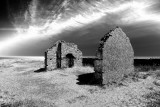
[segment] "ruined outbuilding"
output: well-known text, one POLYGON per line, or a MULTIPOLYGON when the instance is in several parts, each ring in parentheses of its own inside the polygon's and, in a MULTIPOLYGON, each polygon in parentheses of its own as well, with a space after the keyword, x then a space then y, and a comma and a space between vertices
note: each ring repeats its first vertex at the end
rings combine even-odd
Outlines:
POLYGON ((94 68, 95 70, 95 75, 98 80, 101 84, 106 84, 115 82, 116 83, 120 81, 125 75, 127 75, 133 71, 134 69, 133 62, 134 64, 134 52, 131 44, 129 39, 126 35, 122 30, 121 28, 117 27, 117 28, 111 31, 105 35, 104 36, 100 41, 100 43, 97 52, 97 59, 95 62, 94 68))
POLYGON ((118 27, 113 30, 112 30, 101 38, 97 51, 96 56, 90 57, 92 56, 88 57, 82 56, 82 53, 74 43, 68 43, 64 41, 57 41, 54 46, 49 49, 45 52, 45 67, 47 71, 50 71, 59 68, 69 68, 75 66, 93 66, 95 71, 94 76, 93 78, 87 78, 88 81, 93 81, 99 84, 117 83, 122 80, 124 76, 129 74, 130 73, 134 70, 134 52, 131 44, 129 39, 126 35, 122 30, 122 29, 118 27))
POLYGON ((74 43, 68 43, 64 41, 57 41, 54 46, 48 49, 45 53, 45 66, 46 70, 50 71, 58 68, 69 68, 75 66, 82 66, 82 53, 74 43))

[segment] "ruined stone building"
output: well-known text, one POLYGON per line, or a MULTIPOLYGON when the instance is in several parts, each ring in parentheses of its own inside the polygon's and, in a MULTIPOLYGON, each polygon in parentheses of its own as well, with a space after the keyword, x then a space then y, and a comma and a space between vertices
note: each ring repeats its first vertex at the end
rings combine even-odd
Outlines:
POLYGON ((49 49, 45 52, 45 67, 48 71, 53 70, 57 68, 64 68, 76 66, 82 66, 82 53, 74 43, 67 43, 64 41, 57 41, 54 45, 54 46, 49 49))
POLYGON ((45 66, 47 70, 53 70, 57 68, 64 68, 76 66, 88 65, 88 62, 89 64, 94 66, 95 73, 94 75, 94 79, 100 84, 106 84, 120 81, 126 75, 127 75, 134 70, 134 65, 133 67, 134 59, 134 52, 131 44, 129 39, 126 35, 122 30, 121 28, 117 27, 116 29, 112 30, 101 38, 97 51, 96 56, 94 57, 86 57, 82 56, 82 53, 75 44, 71 43, 67 43, 64 41, 60 41, 56 42, 54 46, 49 49, 45 52, 45 66), (82 59, 85 64, 82 64, 82 59))
POLYGON ((134 59, 134 52, 131 44, 129 39, 126 35, 122 30, 122 29, 117 27, 117 28, 104 35, 100 41, 100 43, 97 52, 97 59, 94 66, 95 74, 96 78, 98 78, 100 83, 103 84, 104 84, 121 81, 120 80, 125 76, 123 75, 127 75, 134 70, 134 65, 133 67, 134 59))

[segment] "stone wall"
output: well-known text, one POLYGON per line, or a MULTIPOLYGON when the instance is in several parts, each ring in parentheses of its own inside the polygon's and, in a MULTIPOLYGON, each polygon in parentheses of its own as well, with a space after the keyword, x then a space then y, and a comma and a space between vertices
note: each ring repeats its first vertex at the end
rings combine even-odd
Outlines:
POLYGON ((124 75, 127 75, 134 70, 133 61, 134 63, 134 52, 129 39, 126 35, 122 30, 121 28, 117 28, 111 31, 107 34, 101 39, 100 44, 98 48, 97 55, 98 58, 99 56, 99 59, 95 61, 95 71, 99 78, 102 78, 102 84, 106 84, 114 82, 118 82, 122 79, 124 75))
POLYGON ((94 67, 94 63, 97 58, 94 56, 83 56, 82 61, 83 66, 87 66, 94 67))
POLYGON ((62 68, 64 68, 68 67, 67 64, 68 61, 67 60, 66 56, 67 54, 71 54, 75 57, 74 62, 74 66, 82 66, 82 52, 78 49, 77 45, 76 45, 72 43, 68 43, 64 42, 62 45, 62 55, 61 53, 62 59, 62 68))
MULTIPOLYGON (((95 59, 91 57, 89 63, 93 63, 91 64, 94 65, 95 75, 94 74, 95 78, 93 79, 97 80, 97 83, 103 84, 114 83, 112 82, 116 83, 120 81, 125 76, 123 75, 127 75, 134 70, 134 65, 133 67, 134 59, 134 52, 131 44, 129 39, 126 35, 122 30, 121 28, 117 28, 104 35, 104 36, 100 41, 95 59)), ((57 68, 64 68, 76 66, 82 66, 82 53, 74 43, 67 43, 64 41, 57 41, 55 45, 46 51, 45 58, 46 58, 45 61, 46 69, 49 70, 53 70, 57 68)))
POLYGON ((66 56, 68 54, 69 54, 73 55, 74 59, 74 66, 82 66, 82 52, 78 49, 77 45, 76 45, 72 43, 67 43, 64 41, 57 41, 54 46, 47 50, 45 54, 45 68, 50 71, 55 69, 58 68, 64 68, 69 67, 68 64, 68 60, 66 56))
POLYGON ((55 44, 54 46, 49 49, 45 52, 46 56, 45 54, 45 68, 49 71, 50 71, 56 68, 57 67, 56 60, 56 54, 57 48, 55 44))

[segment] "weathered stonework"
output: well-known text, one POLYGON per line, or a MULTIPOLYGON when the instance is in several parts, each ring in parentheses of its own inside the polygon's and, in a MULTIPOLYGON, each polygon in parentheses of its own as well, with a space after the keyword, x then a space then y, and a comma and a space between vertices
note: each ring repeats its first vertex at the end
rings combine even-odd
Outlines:
POLYGON ((64 41, 57 41, 54 46, 49 49, 45 52, 45 66, 48 71, 55 70, 53 69, 60 68, 66 68, 76 66, 82 66, 82 58, 83 60, 83 65, 86 66, 94 66, 95 74, 94 72, 93 78, 88 78, 88 81, 93 81, 96 83, 101 84, 116 83, 120 82, 123 78, 126 74, 127 75, 133 71, 134 69, 133 62, 134 64, 134 52, 131 44, 129 39, 126 35, 122 30, 121 28, 116 28, 105 35, 101 40, 95 57, 82 57, 82 53, 75 44, 71 43, 67 43, 64 41))
POLYGON ((45 52, 45 65, 46 69, 50 71, 51 70, 53 70, 57 68, 64 68, 76 66, 82 66, 82 52, 78 49, 77 45, 76 45, 72 43, 67 43, 64 41, 57 41, 54 46, 49 49, 45 52))
POLYGON ((133 67, 134 59, 134 52, 131 44, 129 39, 126 35, 122 30, 121 28, 117 28, 111 31, 107 34, 101 39, 100 44, 98 48, 97 55, 96 55, 98 59, 95 62, 95 68, 94 66, 95 72, 95 76, 102 84, 106 84, 114 82, 118 82, 122 79, 124 75, 127 75, 134 70, 134 65, 133 67))

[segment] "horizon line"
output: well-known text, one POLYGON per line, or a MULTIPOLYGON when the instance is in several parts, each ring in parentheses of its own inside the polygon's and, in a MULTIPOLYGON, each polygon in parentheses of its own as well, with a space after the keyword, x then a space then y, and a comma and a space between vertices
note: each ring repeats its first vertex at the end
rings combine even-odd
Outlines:
MULTIPOLYGON (((40 55, 36 56, 37 55, 31 56, 23 56, 19 55, 21 56, 13 55, 0 55, 0 57, 46 57, 43 55, 41 55, 39 56, 40 55)), ((160 56, 134 56, 134 58, 160 58, 160 56)), ((95 57, 97 56, 91 55, 85 55, 82 57, 95 57)))

